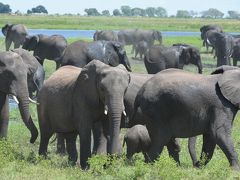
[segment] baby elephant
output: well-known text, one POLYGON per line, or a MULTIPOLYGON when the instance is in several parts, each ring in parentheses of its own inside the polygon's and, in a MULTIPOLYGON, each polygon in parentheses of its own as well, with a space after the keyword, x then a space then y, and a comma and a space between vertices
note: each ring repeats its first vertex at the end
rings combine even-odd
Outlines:
POLYGON ((146 41, 141 41, 136 44, 135 55, 135 60, 139 52, 140 55, 140 59, 142 59, 143 54, 145 56, 147 52, 148 48, 148 45, 146 41))
POLYGON ((123 145, 123 147, 126 141, 127 147, 127 158, 130 159, 131 159, 134 154, 137 153, 141 152, 145 155, 144 156, 146 160, 146 153, 148 149, 150 146, 151 140, 146 127, 142 125, 136 125, 129 129, 128 130, 124 137, 123 145))

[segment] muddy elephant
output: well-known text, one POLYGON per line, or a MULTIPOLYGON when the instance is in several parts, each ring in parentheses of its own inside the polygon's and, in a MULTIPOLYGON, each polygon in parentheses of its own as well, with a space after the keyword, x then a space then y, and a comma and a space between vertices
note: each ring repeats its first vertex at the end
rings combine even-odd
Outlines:
POLYGON ((238 158, 234 148, 231 136, 232 123, 239 108, 239 96, 240 88, 235 84, 239 84, 240 70, 228 68, 225 72, 223 68, 210 75, 199 75, 190 73, 182 70, 172 69, 162 71, 146 82, 139 91, 135 101, 134 107, 135 111, 139 108, 141 109, 143 114, 150 118, 149 119, 146 124, 151 140, 151 147, 147 153, 150 161, 154 161, 160 155, 165 144, 173 137, 180 138, 184 138, 196 136, 202 134, 204 135, 204 141, 202 153, 205 153, 205 158, 201 159, 205 165, 212 157, 216 144, 221 148, 228 159, 231 167, 238 170, 239 170, 238 158))
POLYGON ((112 30, 96 30, 96 31, 93 36, 94 41, 102 40, 111 41, 118 41, 118 37, 117 32, 116 32, 112 30))
POLYGON ((34 143, 38 135, 38 131, 32 120, 29 109, 29 95, 27 81, 28 69, 21 56, 14 52, 9 51, 5 52, 1 52, 0 55, 0 137, 6 137, 7 135, 9 116, 9 112, 8 95, 12 95, 18 104, 19 110, 24 123, 31 133, 31 138, 29 142, 34 143))
POLYGON ((130 78, 128 73, 124 67, 111 67, 97 60, 93 60, 82 69, 72 66, 62 67, 51 75, 49 79, 45 81, 43 88, 39 91, 38 101, 40 104, 38 107, 38 114, 41 138, 40 141, 39 154, 46 155, 49 139, 54 132, 67 134, 67 150, 69 154, 69 159, 76 162, 77 158, 76 148, 74 144, 78 133, 80 136, 80 164, 84 170, 87 166, 87 160, 91 155, 91 130, 94 122, 99 121, 106 126, 102 126, 109 132, 108 154, 113 154, 118 152, 119 136, 121 117, 125 110, 123 102, 124 94, 129 84, 130 78))
POLYGON ((120 64, 124 65, 128 71, 131 71, 131 68, 130 63, 126 54, 126 52, 122 45, 118 42, 112 41, 96 41, 92 42, 76 41, 71 44, 66 48, 64 53, 62 57, 62 66, 67 65, 71 65, 79 67, 83 67, 84 66, 94 59, 97 59, 111 66, 116 66, 120 64))
POLYGON ((148 73, 150 74, 154 74, 159 72, 165 69, 172 68, 176 68, 183 69, 183 66, 189 64, 193 64, 197 66, 198 68, 198 73, 202 74, 202 65, 200 53, 198 49, 192 46, 188 45, 181 45, 169 47, 167 47, 160 45, 153 45, 149 50, 148 54, 144 58, 144 63, 148 73))
MULTIPOLYGON (((151 143, 151 138, 150 140, 149 134, 145 126, 143 125, 136 125, 128 129, 124 137, 123 143, 123 147, 126 142, 127 148, 127 153, 126 155, 128 159, 131 159, 134 154, 137 153, 141 152, 146 156, 146 153, 150 147, 151 143)), ((145 157, 146 160, 147 157, 145 157)))
POLYGON ((38 35, 28 36, 27 36, 24 42, 23 47, 25 49, 31 51, 33 51, 33 55, 36 57, 38 57, 39 63, 43 65, 45 59, 47 59, 52 60, 56 62, 56 69, 58 69, 60 67, 61 63, 61 55, 62 57, 64 51, 67 46, 67 40, 61 35, 51 35, 51 36, 40 34, 36 34, 38 35))
POLYGON ((26 27, 24 25, 20 24, 7 24, 3 27, 2 28, 2 32, 5 37, 5 43, 6 51, 8 51, 10 47, 12 42, 14 43, 14 49, 17 48, 18 48, 23 44, 28 33, 28 31, 26 27))
POLYGON ((15 49, 11 51, 14 52, 20 55, 21 56, 23 61, 27 67, 28 70, 27 75, 28 89, 30 98, 34 97, 33 96, 33 93, 36 92, 36 97, 43 84, 45 77, 45 72, 43 68, 43 67, 33 55, 29 52, 28 51, 21 48, 17 48, 19 49, 15 49))

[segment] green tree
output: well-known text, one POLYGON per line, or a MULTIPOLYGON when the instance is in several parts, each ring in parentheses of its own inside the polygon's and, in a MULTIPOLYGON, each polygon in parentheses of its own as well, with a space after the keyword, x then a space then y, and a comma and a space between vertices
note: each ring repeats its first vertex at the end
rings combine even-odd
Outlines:
POLYGON ((119 9, 114 9, 113 11, 113 15, 116 16, 121 16, 122 15, 119 9))
POLYGON ((109 10, 103 10, 102 13, 103 16, 110 16, 110 14, 109 10))
POLYGON ((131 9, 131 12, 132 16, 146 16, 146 13, 144 9, 138 8, 135 8, 131 9))
POLYGON ((167 17, 168 15, 166 9, 165 9, 161 7, 157 7, 155 10, 155 13, 157 17, 167 17))
POLYGON ((178 10, 176 16, 178 18, 190 18, 191 16, 189 12, 185 10, 178 10))
POLYGON ((147 7, 145 11, 148 17, 155 17, 155 8, 153 7, 148 7, 148 9, 147 7))
POLYGON ((230 10, 229 12, 228 10, 229 18, 234 19, 239 19, 240 17, 240 13, 239 12, 230 10))
POLYGON ((13 11, 11 10, 9 5, 7 4, 0 3, 0 13, 9 13, 13 11))
POLYGON ((88 16, 99 16, 100 14, 97 10, 96 8, 91 8, 83 10, 86 12, 88 16))
POLYGON ((122 15, 125 16, 132 16, 131 11, 131 7, 129 6, 121 6, 122 15))
POLYGON ((216 9, 212 8, 208 9, 210 10, 204 11, 200 14, 202 14, 202 18, 223 18, 224 15, 225 14, 220 11, 216 9))
POLYGON ((48 12, 44 6, 40 5, 34 8, 33 7, 31 11, 33 12, 31 13, 43 13, 48 14, 48 12))

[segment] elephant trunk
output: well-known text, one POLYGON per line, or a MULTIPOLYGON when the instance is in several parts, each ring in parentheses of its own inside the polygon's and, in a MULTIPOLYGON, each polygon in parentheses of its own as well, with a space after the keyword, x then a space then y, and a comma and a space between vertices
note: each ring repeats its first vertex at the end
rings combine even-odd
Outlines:
POLYGON ((119 148, 120 143, 119 138, 120 128, 121 120, 121 116, 124 109, 123 108, 123 96, 122 98, 118 97, 114 97, 113 99, 112 97, 109 103, 109 120, 110 126, 109 124, 110 130, 110 145, 108 151, 108 153, 113 154, 119 152, 119 148))
POLYGON ((201 58, 197 61, 198 73, 201 74, 202 74, 202 65, 201 58))
POLYGON ((31 115, 30 117, 29 106, 28 91, 23 92, 25 93, 19 93, 17 94, 17 98, 19 102, 19 108, 21 116, 23 120, 23 121, 27 127, 30 131, 31 132, 31 136, 30 143, 34 143, 37 138, 38 134, 38 131, 32 120, 31 115))
POLYGON ((122 63, 126 68, 129 72, 132 72, 130 63, 126 54, 125 52, 122 58, 122 63))

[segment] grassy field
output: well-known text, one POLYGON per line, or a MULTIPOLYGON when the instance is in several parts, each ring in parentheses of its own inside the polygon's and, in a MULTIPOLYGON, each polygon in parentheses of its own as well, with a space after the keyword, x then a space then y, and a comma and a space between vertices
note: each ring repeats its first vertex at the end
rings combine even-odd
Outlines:
POLYGON ((240 25, 239 20, 225 19, 190 19, 168 18, 164 18, 132 17, 97 17, 75 16, 58 16, 54 15, 42 16, 20 16, 0 15, 0 25, 1 27, 7 23, 18 23, 25 24, 28 28, 39 29, 83 29, 87 30, 104 29, 110 29, 115 30, 131 28, 156 29, 163 31, 199 31, 199 29, 202 25, 211 24, 217 24, 222 26, 226 32, 238 32, 240 29, 240 25))
MULTIPOLYGON (((18 109, 12 109, 11 113, 8 137, 7 141, 0 139, 0 179, 3 180, 15 179, 13 180, 32 179, 101 179, 105 180, 118 179, 134 180, 151 179, 233 179, 240 179, 240 173, 230 170, 227 159, 221 150, 217 147, 211 161, 207 166, 200 169, 193 168, 187 147, 187 139, 180 139, 181 147, 180 158, 181 162, 181 166, 177 166, 172 159, 169 158, 165 149, 159 160, 152 164, 144 164, 142 154, 135 155, 133 162, 128 162, 125 158, 125 153, 120 157, 115 157, 111 164, 107 156, 94 156, 89 160, 91 168, 87 171, 83 171, 77 166, 72 168, 68 163, 67 156, 60 156, 55 153, 56 149, 56 143, 49 144, 49 155, 47 159, 43 159, 38 156, 39 138, 33 145, 29 143, 29 132, 21 120, 18 109)), ((205 48, 201 47, 202 43, 199 37, 170 37, 162 39, 165 45, 170 45, 174 43, 186 43, 194 45, 200 49, 203 63, 203 74, 209 74, 215 68, 216 61, 211 54, 207 54, 205 48)), ((237 114, 233 127, 233 131, 234 143, 238 154, 240 154, 240 116, 237 114)), ((145 73, 146 71, 142 61, 132 59, 133 54, 130 54, 130 47, 126 47, 133 71, 136 72, 145 73)), ((44 65, 46 72, 48 78, 55 69, 55 63, 51 61, 46 61, 44 65)), ((31 104, 31 113, 36 125, 38 125, 37 118, 36 107, 31 104)), ((39 28, 33 20, 35 18, 40 21, 40 17, 28 17, 32 19, 28 23, 29 27, 34 27, 39 28)), ((183 68, 197 74, 197 67, 190 65, 183 68)), ((197 147, 197 153, 200 154, 202 141, 198 138, 197 147)), ((3 39, 0 39, 0 49, 4 51, 4 46, 3 39)), ((16 22, 20 22, 22 17, 15 17, 16 22)), ((0 16, 0 23, 4 21, 4 16, 0 16)), ((68 39, 69 43, 78 39, 68 39)), ((154 18, 150 21, 162 21, 154 18)), ((154 22, 150 28, 157 26, 154 22)), ((77 23, 79 17, 74 17, 77 23)), ((131 18, 134 20, 140 22, 137 18, 131 18)), ((63 23, 70 17, 66 17, 63 23)), ((46 19, 43 23, 49 23, 46 19)), ((199 20, 197 23, 205 23, 199 20)), ((115 26, 116 30, 121 26, 115 26)), ((125 133, 123 129, 121 136, 125 133)), ((80 25, 76 24, 72 28, 80 25)), ((104 19, 99 17, 99 20, 104 19)), ((56 28, 56 25, 51 28, 56 28)), ((82 29, 87 29, 86 26, 82 29)), ((188 30, 195 30, 194 29, 186 29, 188 30)), ((108 18, 112 20, 113 18, 108 18)))

